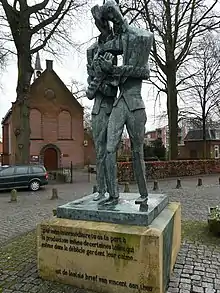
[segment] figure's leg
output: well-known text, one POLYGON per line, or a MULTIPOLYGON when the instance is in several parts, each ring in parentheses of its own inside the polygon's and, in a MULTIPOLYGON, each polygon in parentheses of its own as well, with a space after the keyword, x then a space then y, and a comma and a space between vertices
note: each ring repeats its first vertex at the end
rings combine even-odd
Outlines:
POLYGON ((106 191, 105 172, 106 174, 105 165, 106 154, 107 134, 107 130, 109 115, 107 115, 104 108, 100 108, 100 111, 98 115, 92 115, 92 130, 96 153, 96 168, 97 174, 96 179, 97 177, 98 194, 94 199, 94 200, 98 200, 101 198, 105 196, 106 191))
POLYGON ((109 198, 110 204, 113 200, 113 202, 117 202, 119 197, 119 194, 117 180, 117 167, 116 154, 121 138, 125 123, 126 118, 125 103, 123 99, 119 101, 116 107, 113 107, 113 109, 109 119, 107 134, 107 149, 106 166, 107 176, 106 176, 108 184, 109 194, 109 198))
POLYGON ((143 148, 144 144, 145 127, 146 121, 146 114, 145 109, 140 109, 132 112, 129 112, 129 116, 126 124, 129 135, 131 141, 131 145, 133 162, 134 171, 140 195, 141 195, 139 199, 137 199, 135 203, 138 204, 143 203, 147 203, 148 195, 146 178, 145 173, 145 168, 143 148))

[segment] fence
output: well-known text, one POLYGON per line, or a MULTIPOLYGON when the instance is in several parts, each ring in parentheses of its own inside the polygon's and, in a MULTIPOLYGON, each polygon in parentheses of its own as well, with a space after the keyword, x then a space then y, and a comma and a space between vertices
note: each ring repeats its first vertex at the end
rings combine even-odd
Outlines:
POLYGON ((76 169, 72 166, 71 162, 69 166, 70 167, 63 167, 56 170, 48 171, 49 179, 49 181, 54 181, 57 183, 78 183, 91 182, 96 176, 95 174, 91 174, 89 165, 88 167, 87 165, 84 169, 76 169))
MULTIPOLYGON (((169 161, 165 161, 145 162, 146 176, 147 179, 159 179, 173 177, 192 176, 206 174, 213 174, 220 173, 220 159, 209 159, 205 160, 185 160, 169 161)), ((118 178, 119 182, 124 182, 126 181, 131 182, 135 181, 133 169, 133 166, 131 162, 118 162, 118 178)))

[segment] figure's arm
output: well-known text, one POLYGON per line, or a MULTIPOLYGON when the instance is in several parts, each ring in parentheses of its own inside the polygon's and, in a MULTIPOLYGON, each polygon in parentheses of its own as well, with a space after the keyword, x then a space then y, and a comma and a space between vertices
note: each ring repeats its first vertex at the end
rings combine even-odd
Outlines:
POLYGON ((87 75, 88 73, 89 77, 94 78, 96 75, 95 71, 91 65, 87 65, 87 75))
POLYGON ((130 77, 144 79, 149 79, 150 75, 150 71, 148 67, 149 66, 143 67, 141 67, 129 65, 125 65, 123 66, 118 66, 120 67, 114 66, 113 65, 112 71, 112 75, 114 75, 122 77, 130 77))
POLYGON ((150 71, 148 66, 142 67, 130 65, 115 66, 113 65, 107 60, 103 57, 101 55, 99 62, 100 62, 100 66, 104 72, 108 73, 114 76, 120 77, 131 77, 135 78, 148 79, 150 75, 150 71))

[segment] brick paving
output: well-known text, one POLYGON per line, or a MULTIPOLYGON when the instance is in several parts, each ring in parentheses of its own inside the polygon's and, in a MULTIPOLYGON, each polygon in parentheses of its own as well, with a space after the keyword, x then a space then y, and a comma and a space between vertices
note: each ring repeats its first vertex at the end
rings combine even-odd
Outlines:
MULTIPOLYGON (((52 187, 48 187, 47 190, 36 193, 20 192, 19 195, 18 203, 8 203, 10 193, 0 193, 0 248, 0 280, 0 293, 22 293, 26 292, 35 293, 73 293, 79 293, 84 291, 72 287, 42 280, 37 276, 36 259, 35 252, 29 255, 31 248, 25 247, 25 236, 23 242, 19 242, 9 240, 22 233, 27 232, 35 228, 37 223, 46 218, 52 216, 52 209, 58 205, 91 192, 93 183, 86 183, 84 184, 62 185, 58 186, 60 199, 52 202, 49 198, 52 187), (6 245, 8 241, 12 242, 6 245)), ((220 293, 220 242, 218 247, 209 247, 184 240, 168 288, 168 293, 220 293)), ((176 180, 163 180, 159 182, 160 191, 170 195, 171 201, 181 201, 182 205, 182 219, 206 220, 207 216, 207 206, 217 205, 220 200, 220 189, 217 176, 203 177, 204 186, 196 188, 197 178, 185 178, 182 182, 182 189, 178 190, 175 189, 176 180)), ((131 191, 135 191, 137 186, 131 186, 131 191)), ((152 184, 150 181, 148 189, 152 189, 152 184)))

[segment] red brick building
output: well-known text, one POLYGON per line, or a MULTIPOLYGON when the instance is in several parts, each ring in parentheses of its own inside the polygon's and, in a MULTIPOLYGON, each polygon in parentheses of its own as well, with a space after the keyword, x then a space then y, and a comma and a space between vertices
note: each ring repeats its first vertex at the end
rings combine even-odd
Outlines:
MULTIPOLYGON (((68 89, 53 69, 53 61, 49 60, 46 61, 46 70, 42 72, 38 55, 36 62, 35 73, 35 80, 31 86, 30 99, 30 126, 31 130, 30 143, 30 161, 44 163, 48 170, 55 170, 61 167, 69 167, 72 160, 73 166, 80 167, 84 166, 84 151, 85 145, 83 119, 83 108, 80 104, 68 89)), ((12 117, 13 113, 11 108, 2 120, 3 136, 3 153, 2 158, 3 164, 13 164, 15 159, 14 148, 14 136, 12 122, 12 117)))

